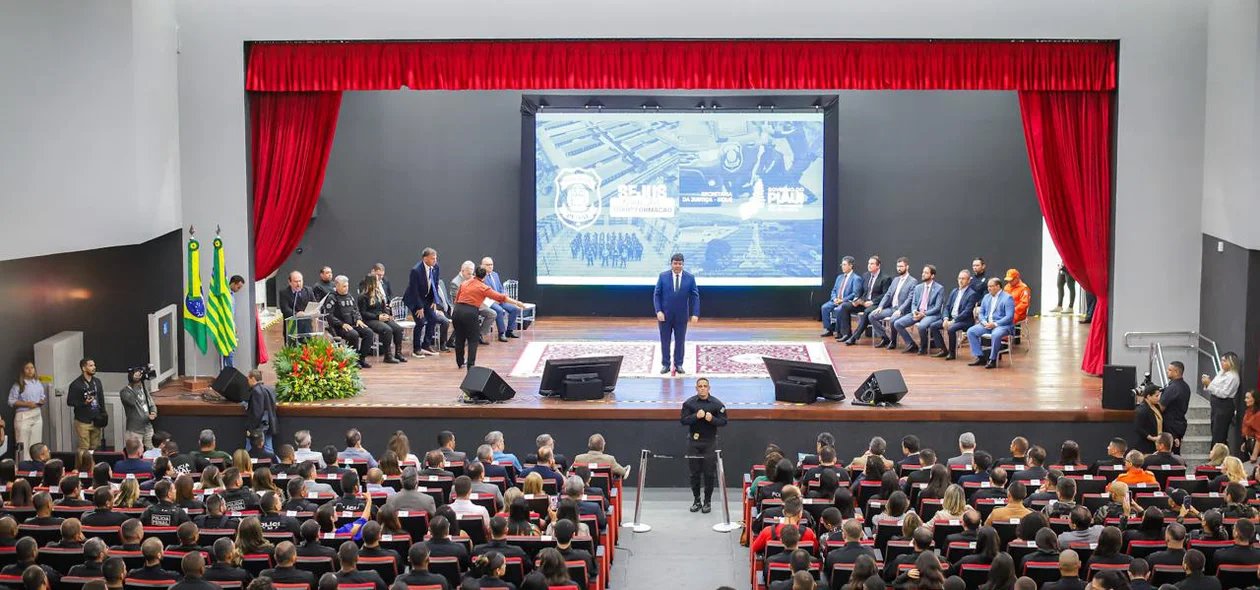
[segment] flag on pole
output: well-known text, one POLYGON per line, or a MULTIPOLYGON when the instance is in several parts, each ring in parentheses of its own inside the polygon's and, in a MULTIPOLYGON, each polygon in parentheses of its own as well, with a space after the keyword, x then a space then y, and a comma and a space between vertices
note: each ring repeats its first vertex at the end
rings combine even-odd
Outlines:
POLYGON ((237 337, 234 322, 232 295, 226 278, 222 239, 216 235, 213 241, 214 248, 211 280, 206 314, 209 332, 220 355, 226 356, 232 353, 237 346, 237 337))
POLYGON ((200 261, 199 242, 194 238, 190 238, 187 246, 188 258, 188 265, 187 288, 183 311, 183 322, 185 330, 202 353, 206 352, 207 338, 206 309, 202 294, 202 286, 200 276, 200 261))

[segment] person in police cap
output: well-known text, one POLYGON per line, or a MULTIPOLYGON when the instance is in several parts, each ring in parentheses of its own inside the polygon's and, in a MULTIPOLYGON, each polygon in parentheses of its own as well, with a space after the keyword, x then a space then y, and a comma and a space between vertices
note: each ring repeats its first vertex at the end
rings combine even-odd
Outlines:
POLYGON ((357 349, 359 357, 358 363, 361 368, 367 368, 371 366, 366 360, 371 353, 376 337, 375 332, 364 322, 355 297, 349 293, 349 279, 343 275, 338 275, 334 282, 336 291, 328 297, 324 309, 327 314, 330 331, 343 338, 350 347, 357 349))
POLYGON ((694 501, 690 508, 691 512, 702 511, 708 514, 711 510, 711 497, 713 491, 716 467, 717 429, 727 424, 726 408, 722 402, 710 394, 710 381, 702 377, 697 380, 695 385, 697 394, 684 402, 681 412, 680 422, 689 428, 688 446, 686 452, 690 474, 690 480, 694 501), (704 485, 703 503, 701 499, 701 484, 702 478, 704 485))

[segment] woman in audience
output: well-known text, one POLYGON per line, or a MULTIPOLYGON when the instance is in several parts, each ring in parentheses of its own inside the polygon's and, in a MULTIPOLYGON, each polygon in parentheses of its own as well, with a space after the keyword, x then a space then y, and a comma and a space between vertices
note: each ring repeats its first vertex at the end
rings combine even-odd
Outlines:
POLYGON ((1128 529, 1123 532, 1123 547, 1126 551, 1133 540, 1150 541, 1164 541, 1164 519, 1163 511, 1153 506, 1145 509, 1142 514, 1142 519, 1137 529, 1128 529))
POLYGON ((250 516, 241 521, 238 527, 235 543, 237 549, 241 555, 250 555, 265 554, 269 556, 274 556, 274 545, 265 538, 260 522, 257 517, 250 516))
POLYGON ((511 487, 503 492, 503 511, 500 513, 506 517, 508 513, 508 509, 515 500, 520 499, 524 500, 524 494, 519 487, 511 487))
POLYGON ((882 458, 877 455, 871 455, 866 458, 866 463, 863 472, 854 478, 850 487, 854 494, 861 496, 857 493, 863 481, 871 482, 883 482, 883 476, 887 470, 886 466, 882 458))
MULTIPOLYGON (((541 534, 537 526, 530 517, 530 511, 527 503, 524 498, 519 498, 509 503, 508 530, 508 534, 515 536, 536 536, 541 534)), ((505 496, 505 502, 508 500, 505 496)))
POLYGON ((925 524, 915 511, 909 511, 903 518, 901 524, 901 529, 900 533, 893 536, 890 540, 905 541, 912 541, 914 531, 925 524))
POLYGON ((206 509, 204 503, 198 500, 194 492, 194 483, 192 477, 186 473, 177 477, 174 483, 176 492, 175 504, 187 511, 203 512, 206 509))
POLYGON ((930 467, 928 484, 919 495, 919 499, 942 499, 948 486, 951 485, 951 475, 948 467, 942 464, 938 463, 930 467))
POLYGON ((820 471, 818 483, 807 492, 807 498, 826 499, 834 498, 836 491, 839 487, 840 481, 838 474, 833 470, 828 469, 820 471))
POLYGON ((420 462, 416 455, 412 454, 410 449, 408 436, 401 430, 396 430, 391 437, 387 446, 388 450, 393 451, 399 460, 413 466, 419 466, 420 462))
POLYGON ((1060 552, 1057 535, 1052 528, 1046 527, 1037 531, 1035 538, 1035 544, 1036 550, 1024 557, 1019 565, 1018 571, 1026 571, 1027 564, 1031 562, 1057 562, 1060 552))
POLYGON ((930 529, 934 530, 935 523, 939 521, 960 520, 965 512, 972 508, 966 503, 965 496, 965 492, 962 487, 956 484, 951 484, 946 489, 942 501, 942 505, 933 516, 933 520, 924 524, 930 529))
POLYGON ((895 471, 891 470, 883 471, 880 480, 880 486, 878 491, 872 498, 886 501, 891 498, 892 494, 901 490, 901 486, 900 481, 895 471))
POLYGON ((1225 459, 1230 456, 1228 446, 1222 443, 1215 443, 1212 447, 1205 465, 1210 467, 1221 468, 1225 459))
POLYGON ((9 502, 5 503, 5 507, 24 508, 28 508, 33 506, 33 499, 34 495, 33 490, 28 480, 24 479, 19 479, 10 484, 9 494, 10 498, 9 502))
POLYGON ((991 565, 1000 550, 1000 539, 995 529, 989 526, 983 526, 978 529, 974 553, 961 558, 950 567, 948 575, 959 575, 962 566, 968 564, 991 565))
POLYGON ((880 513, 871 518, 871 526, 888 525, 900 526, 901 522, 909 509, 909 503, 908 498, 904 492, 899 490, 892 492, 884 506, 884 510, 880 513))
POLYGON ((501 579, 507 574, 506 562, 503 554, 496 551, 489 551, 472 559, 471 568, 469 574, 469 579, 475 579, 478 583, 480 588, 503 588, 514 589, 514 585, 501 579))
POLYGON ((1249 456, 1248 461, 1255 464, 1260 456, 1260 445, 1256 442, 1260 435, 1260 401, 1258 397, 1257 390, 1254 388, 1247 391, 1244 396, 1245 408, 1242 424, 1243 449, 1249 456))
POLYGON ((251 475, 253 470, 253 464, 248 453, 245 449, 238 449, 232 453, 232 467, 235 467, 240 472, 243 482, 246 477, 251 475))
POLYGON ((383 475, 397 477, 402 475, 401 467, 399 461, 399 456, 393 450, 387 450, 381 457, 378 462, 378 468, 382 470, 383 475))
POLYGON ((1223 517, 1221 512, 1215 508, 1202 513, 1201 518, 1201 528, 1190 533, 1190 537, 1191 541, 1203 541, 1226 540, 1229 538, 1223 528, 1223 517))
POLYGON ((851 518, 855 518, 859 513, 855 507, 855 500, 852 491, 846 487, 838 487, 833 496, 833 506, 837 508, 841 515, 842 519, 847 520, 851 518))
POLYGON ((382 506, 377 510, 376 519, 382 528, 382 534, 389 535, 407 535, 408 533, 404 528, 399 518, 397 509, 393 506, 387 504, 382 506))
POLYGON ((1000 552, 992 560, 988 575, 988 580, 983 584, 979 586, 980 590, 1013 590, 1016 578, 1014 563, 1012 558, 1007 552, 1000 552))
MULTIPOLYGON (((1126 575, 1116 571, 1109 570, 1105 570, 1097 573, 1093 578, 1091 586, 1087 586, 1095 590, 1130 590, 1131 587, 1126 575)), ((1166 583, 1162 588, 1171 587, 1176 587, 1166 583)))
POLYGON ((848 583, 843 586, 844 590, 863 590, 864 583, 870 578, 879 578, 879 573, 876 561, 869 555, 864 554, 858 556, 854 562, 848 583))
POLYGON ((1041 529, 1048 528, 1049 524, 1048 520, 1043 513, 1034 511, 1022 516, 1017 527, 1016 535, 1018 540, 1033 542, 1041 529))
POLYGON ((91 472, 91 487, 94 489, 104 486, 109 486, 111 490, 117 490, 119 485, 112 483, 112 470, 109 464, 105 462, 100 462, 95 465, 91 472))
POLYGON ((202 491, 204 494, 217 493, 224 491, 225 487, 222 480, 221 473, 218 467, 214 465, 209 465, 203 469, 200 479, 195 488, 202 491))
POLYGON ((114 502, 114 508, 143 508, 147 507, 148 503, 140 497, 140 489, 137 480, 133 478, 128 478, 123 480, 115 497, 114 502))
POLYGON ((45 463, 42 479, 39 487, 51 490, 58 488, 60 482, 65 473, 64 461, 58 459, 51 459, 45 463))
POLYGON ((782 491, 784 487, 793 484, 794 469, 791 462, 785 458, 778 461, 774 466, 773 474, 768 468, 767 473, 771 479, 769 484, 758 487, 754 500, 758 505, 765 500, 773 498, 777 499, 782 497, 782 491))
POLYGON ((1073 440, 1065 440, 1061 445, 1059 462, 1058 465, 1065 467, 1075 466, 1080 467, 1085 467, 1080 458, 1080 451, 1079 444, 1073 440))
POLYGON ((267 467, 259 467, 253 474, 251 478, 251 487, 254 492, 260 496, 265 493, 270 492, 274 493, 283 500, 285 499, 284 491, 279 488, 274 482, 271 469, 267 467))
POLYGON ((438 507, 435 512, 435 516, 442 516, 446 518, 450 524, 450 530, 449 534, 452 539, 459 538, 467 538, 468 534, 461 528, 462 526, 457 514, 451 506, 449 504, 438 507))
POLYGON ((321 533, 333 533, 336 529, 335 502, 327 502, 319 506, 315 513, 314 518, 319 525, 321 533))
POLYGON ((892 587, 910 590, 944 590, 946 577, 939 558, 931 551, 924 551, 915 559, 914 568, 901 574, 893 581, 892 587))
POLYGON ((544 589, 554 586, 569 586, 574 584, 570 577, 563 555, 556 548, 548 547, 539 551, 538 556, 539 567, 527 577, 522 585, 521 590, 536 588, 544 589), (542 586, 538 585, 541 580, 542 586))
POLYGON ((1227 484, 1235 482, 1241 483, 1245 486, 1248 482, 1246 472, 1242 463, 1237 457, 1230 456, 1223 460, 1221 467, 1221 474, 1212 479, 1208 490, 1218 492, 1222 491, 1227 484))
POLYGON ((0 460, 0 485, 8 485, 16 480, 16 471, 17 463, 12 459, 0 460))
POLYGON ((85 478, 93 471, 95 464, 92 453, 89 449, 79 449, 76 455, 74 470, 81 478, 85 478))
POLYGON ((528 496, 540 496, 545 494, 543 486, 543 482, 542 475, 535 471, 528 474, 525 478, 521 486, 524 494, 528 496))
POLYGON ((776 445, 772 444, 767 446, 763 456, 763 474, 757 476, 752 479, 748 494, 750 500, 755 498, 756 492, 762 481, 770 481, 769 474, 773 466, 777 464, 779 460, 783 458, 783 454, 781 449, 776 445))
POLYGON ((1129 555, 1122 553, 1123 536, 1119 528, 1112 526, 1105 526, 1100 535, 1095 550, 1085 566, 1086 572, 1094 564, 1129 564, 1133 558, 1129 555))
POLYGON ((569 498, 564 498, 559 501, 558 507, 552 513, 551 518, 543 535, 553 536, 556 522, 563 519, 567 519, 577 524, 577 536, 590 536, 589 526, 580 520, 576 502, 569 498))

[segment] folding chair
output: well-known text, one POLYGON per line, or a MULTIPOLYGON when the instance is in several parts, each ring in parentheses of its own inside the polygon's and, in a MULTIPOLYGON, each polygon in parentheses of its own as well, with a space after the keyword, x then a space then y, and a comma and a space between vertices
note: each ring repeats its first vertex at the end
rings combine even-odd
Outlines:
MULTIPOLYGON (((528 329, 536 319, 536 303, 527 303, 520 311, 516 320, 516 324, 515 329, 522 330, 528 329)), ((509 297, 519 300, 518 295, 519 281, 512 279, 503 282, 505 294, 509 297)))
POLYGON ((250 574, 256 577, 260 575, 262 571, 275 567, 271 555, 264 554, 249 554, 242 556, 242 568, 250 572, 250 574))
POLYGON ((1057 562, 1040 562, 1030 561, 1024 567, 1023 575, 1027 576, 1034 580, 1039 588, 1050 582, 1059 580, 1061 577, 1057 562))
POLYGON ((360 557, 358 563, 360 569, 376 571, 384 580, 387 585, 392 584, 397 575, 397 562, 394 558, 387 556, 375 556, 371 557, 360 557))
POLYGON ((1187 577, 1182 565, 1155 565, 1152 570, 1151 585, 1157 587, 1164 584, 1175 584, 1187 577))
POLYGON ((961 577, 966 583, 968 589, 977 588, 987 581, 989 572, 991 565, 987 564, 961 564, 959 572, 961 577))
POLYGON ((461 575, 460 565, 457 557, 431 557, 430 560, 429 570, 434 573, 446 577, 452 588, 458 587, 461 575))

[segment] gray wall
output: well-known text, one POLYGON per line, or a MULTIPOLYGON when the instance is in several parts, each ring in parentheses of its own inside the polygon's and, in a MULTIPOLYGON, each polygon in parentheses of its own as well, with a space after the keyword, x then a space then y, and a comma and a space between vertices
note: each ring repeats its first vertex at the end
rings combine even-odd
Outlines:
MULTIPOLYGON (((1199 314, 1200 331, 1203 335, 1216 341, 1221 353, 1232 351, 1239 355, 1242 366, 1240 374, 1243 388, 1256 387, 1257 361, 1260 356, 1260 251, 1246 249, 1212 235, 1203 234, 1202 259, 1204 281, 1201 292, 1202 302, 1199 314), (1217 252, 1218 242, 1223 248, 1223 252, 1217 252)), ((1200 368, 1199 373, 1213 374, 1208 358, 1199 354, 1200 368)))
MULTIPOLYGON (((533 216, 519 188, 521 137, 520 93, 505 91, 475 92, 345 92, 321 200, 301 247, 281 268, 304 270, 309 278, 324 263, 356 280, 376 261, 385 262, 397 295, 406 285, 406 272, 425 245, 438 247, 446 279, 453 276, 462 260, 492 255, 503 277, 520 277, 518 256, 533 253, 521 244, 520 215, 533 216)), ((937 263, 944 285, 977 254, 988 258, 994 273, 1012 266, 1023 269, 1036 295, 1040 293, 1041 215, 1030 176, 1016 96, 1009 92, 840 92, 839 198, 831 206, 840 213, 839 249, 826 251, 826 284, 831 285, 841 255, 853 254, 862 259, 875 252, 889 262, 902 254, 911 258, 916 278, 923 263, 937 263)), ((591 297, 589 290, 548 288, 536 298, 545 309, 564 309, 566 314, 647 315, 651 289, 617 288, 591 297)), ((817 288, 800 297, 772 299, 757 315, 813 315, 826 292, 817 288)), ((706 305, 707 315, 748 315, 734 288, 721 290, 731 305, 706 305)))

